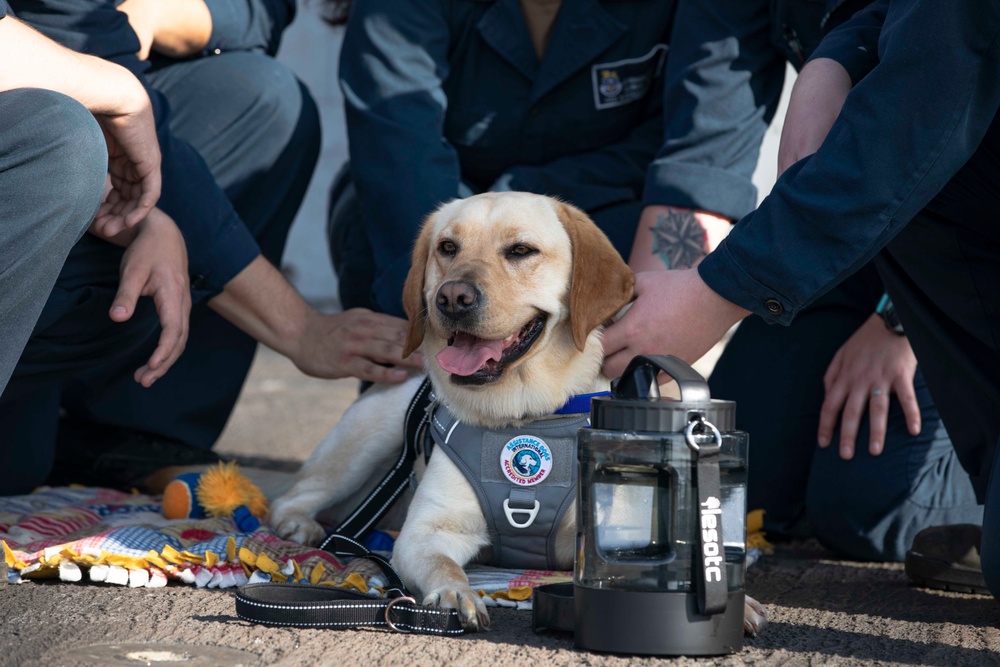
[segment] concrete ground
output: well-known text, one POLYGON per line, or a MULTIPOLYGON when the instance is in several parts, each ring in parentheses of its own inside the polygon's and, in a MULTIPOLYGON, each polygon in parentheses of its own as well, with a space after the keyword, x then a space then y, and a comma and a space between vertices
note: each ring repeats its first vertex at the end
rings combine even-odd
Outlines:
MULTIPOLYGON (((639 667, 645 665, 788 665, 974 667, 1000 664, 1000 606, 990 597, 937 592, 909 587, 901 565, 860 563, 841 560, 813 544, 780 545, 748 570, 746 591, 766 606, 772 623, 759 637, 747 640, 741 653, 727 657, 663 659, 593 654, 574 650, 571 636, 533 633, 530 612, 493 608, 491 632, 454 638, 403 635, 375 629, 327 630, 264 627, 237 619, 231 592, 174 585, 155 590, 59 583, 31 583, 0 588, 0 663, 13 666, 196 665, 294 666, 333 665, 482 666, 514 663, 520 667, 585 665, 591 667, 639 667)), ((355 394, 355 381, 326 382, 304 378, 289 362, 269 350, 260 350, 241 400, 219 447, 223 452, 301 462, 332 425, 355 394)))

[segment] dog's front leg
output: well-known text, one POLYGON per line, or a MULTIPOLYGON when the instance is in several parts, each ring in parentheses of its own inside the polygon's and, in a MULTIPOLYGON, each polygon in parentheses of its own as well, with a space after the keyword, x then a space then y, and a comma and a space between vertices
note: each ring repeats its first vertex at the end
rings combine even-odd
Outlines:
POLYGON ((318 512, 341 504, 349 512, 366 497, 360 491, 372 487, 391 467, 391 461, 398 457, 403 441, 403 415, 423 378, 414 377, 399 385, 372 387, 347 409, 341 419, 303 465, 292 488, 272 503, 267 521, 282 538, 306 544, 319 544, 325 531, 315 519, 318 512))
POLYGON ((444 453, 437 451, 431 458, 416 492, 400 534, 394 546, 392 563, 407 587, 423 596, 423 604, 456 610, 465 628, 474 631, 489 627, 489 615, 481 598, 471 587, 463 569, 489 542, 487 524, 482 514, 476 494, 460 472, 444 453))

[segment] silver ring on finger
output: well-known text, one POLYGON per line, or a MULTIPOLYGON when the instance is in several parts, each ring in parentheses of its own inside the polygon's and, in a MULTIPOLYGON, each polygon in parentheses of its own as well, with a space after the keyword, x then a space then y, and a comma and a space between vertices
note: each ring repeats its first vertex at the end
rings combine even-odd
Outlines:
POLYGON ((885 394, 886 393, 883 389, 879 388, 874 388, 871 393, 872 393, 872 397, 879 397, 885 394))

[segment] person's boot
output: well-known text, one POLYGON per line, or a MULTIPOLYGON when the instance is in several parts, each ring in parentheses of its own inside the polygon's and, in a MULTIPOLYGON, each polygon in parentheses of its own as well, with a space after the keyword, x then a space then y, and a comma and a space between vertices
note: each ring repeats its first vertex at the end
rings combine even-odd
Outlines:
POLYGON ((914 538, 912 546, 906 555, 905 564, 906 574, 914 585, 942 590, 990 595, 983 576, 980 561, 980 550, 982 531, 980 526, 969 524, 952 525, 929 527, 919 532, 914 538))

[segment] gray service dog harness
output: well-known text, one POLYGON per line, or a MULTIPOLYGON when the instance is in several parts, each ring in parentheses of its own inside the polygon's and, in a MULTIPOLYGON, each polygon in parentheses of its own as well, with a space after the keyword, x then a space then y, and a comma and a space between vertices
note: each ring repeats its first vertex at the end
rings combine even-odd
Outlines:
POLYGON ((491 430, 462 423, 442 404, 432 404, 428 431, 433 441, 462 472, 475 490, 487 523, 492 547, 491 566, 524 569, 555 569, 555 536, 566 512, 575 499, 577 471, 577 431, 590 425, 589 398, 585 412, 533 421, 521 426, 491 430))

